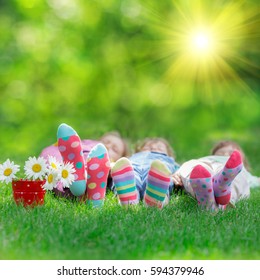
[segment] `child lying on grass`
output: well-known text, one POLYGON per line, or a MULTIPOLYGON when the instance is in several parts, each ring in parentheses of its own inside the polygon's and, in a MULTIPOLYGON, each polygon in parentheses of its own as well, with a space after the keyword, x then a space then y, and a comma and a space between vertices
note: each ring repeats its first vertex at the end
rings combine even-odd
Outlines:
MULTIPOLYGON (((122 157, 128 156, 129 154, 129 150, 127 142, 121 136, 117 131, 106 132, 103 136, 101 136, 99 140, 83 139, 82 138, 81 142, 84 158, 86 160, 91 149, 99 143, 103 143, 108 151, 111 162, 115 162, 117 160, 122 157)), ((47 147, 42 150, 40 156, 48 160, 48 156, 54 156, 57 160, 61 162, 62 161, 62 157, 58 147, 58 143, 55 143, 55 144, 47 147)))
POLYGON ((124 157, 118 160, 112 168, 111 174, 119 200, 121 205, 136 204, 142 199, 146 205, 161 208, 169 202, 169 193, 173 187, 173 183, 170 176, 175 172, 178 167, 173 157, 173 152, 168 142, 162 138, 152 138, 150 139, 146 139, 136 153, 132 155, 129 159, 124 157))
POLYGON ((204 208, 215 210, 219 208, 223 208, 230 203, 234 204, 240 199, 249 197, 250 193, 250 187, 256 186, 260 185, 259 178, 256 177, 249 173, 247 160, 241 147, 237 143, 230 141, 221 141, 213 148, 212 155, 201 158, 188 161, 181 165, 177 171, 173 176, 174 183, 178 185, 182 185, 189 194, 197 199, 198 204, 204 208))
MULTIPOLYGON (((87 168, 86 162, 89 160, 91 151, 95 148, 97 144, 102 143, 105 147, 107 151, 110 161, 114 162, 123 156, 127 156, 129 152, 128 145, 127 143, 121 136, 118 132, 108 132, 103 135, 98 141, 94 140, 84 139, 79 142, 82 150, 81 150, 84 160, 84 164, 87 168)), ((61 150, 65 148, 58 147, 58 143, 45 148, 41 152, 40 156, 48 160, 48 157, 51 156, 55 157, 61 163, 63 159, 62 156, 63 150, 61 150)), ((53 191, 58 196, 69 198, 76 198, 69 188, 64 188, 62 184, 60 182, 53 191)), ((63 124, 58 128, 58 133, 68 133, 77 135, 76 131, 64 124, 63 124)), ((110 189, 111 185, 111 178, 108 178, 107 186, 108 184, 110 189)), ((67 158, 69 162, 73 156, 73 151, 72 154, 67 158)), ((92 171, 86 169, 87 173, 91 173, 92 171)), ((72 150, 75 148, 71 147, 69 148, 72 150)))
MULTIPOLYGON (((177 166, 173 158, 173 154, 168 142, 160 138, 146 140, 143 144, 140 152, 135 154, 128 159, 124 157, 118 160, 112 168, 111 175, 120 200, 121 204, 137 204, 139 200, 144 198, 145 203, 150 206, 162 207, 167 203, 169 195, 169 191, 172 186, 171 176, 176 170, 177 166)), ((64 161, 73 163, 76 170, 75 179, 70 188, 73 195, 84 197, 95 206, 101 206, 104 200, 107 182, 110 170, 110 164, 108 152, 103 144, 99 143, 91 150, 87 157, 86 162, 84 157, 80 139, 75 130, 66 124, 61 124, 58 129, 58 147, 64 161)))

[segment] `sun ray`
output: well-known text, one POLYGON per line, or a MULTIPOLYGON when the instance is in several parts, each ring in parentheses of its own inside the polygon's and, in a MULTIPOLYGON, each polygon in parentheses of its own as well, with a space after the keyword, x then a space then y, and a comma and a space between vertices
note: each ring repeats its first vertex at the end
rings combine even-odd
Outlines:
MULTIPOLYGON (((260 29, 259 10, 253 4, 249 5, 247 1, 222 1, 213 1, 209 4, 204 1, 190 1, 189 6, 187 1, 173 1, 173 8, 167 17, 158 16, 154 17, 154 26, 162 37, 157 43, 158 49, 157 49, 160 59, 165 61, 167 69, 165 73, 165 78, 168 83, 175 86, 179 83, 185 83, 189 84, 191 90, 200 87, 198 94, 204 89, 208 95, 220 94, 224 98, 225 92, 232 92, 232 85, 236 85, 240 92, 247 93, 253 92, 249 84, 245 80, 243 75, 253 75, 259 78, 259 67, 250 57, 250 53, 259 54, 260 29), (216 92, 216 83, 220 83, 221 92, 216 92), (256 46, 258 42, 258 49, 256 46)), ((156 15, 155 10, 152 14, 156 15)))

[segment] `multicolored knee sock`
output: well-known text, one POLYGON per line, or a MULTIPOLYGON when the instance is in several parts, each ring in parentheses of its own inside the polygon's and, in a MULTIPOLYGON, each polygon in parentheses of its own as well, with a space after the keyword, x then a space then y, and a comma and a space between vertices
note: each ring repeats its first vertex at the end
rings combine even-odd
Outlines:
POLYGON ((149 206, 154 206, 160 208, 164 207, 164 202, 166 198, 167 192, 169 190, 170 180, 170 175, 171 173, 169 169, 160 160, 156 160, 152 162, 150 169, 148 173, 147 185, 144 196, 144 203, 149 206))
POLYGON ((107 181, 110 169, 110 162, 107 150, 104 145, 100 143, 93 147, 88 155, 87 162, 87 200, 88 198, 87 204, 91 204, 95 207, 99 207, 103 205, 106 192, 107 181))
POLYGON ((70 187, 72 194, 76 196, 80 196, 85 193, 86 187, 85 161, 83 156, 83 152, 82 148, 81 141, 76 131, 71 127, 66 124, 61 124, 58 128, 57 134, 58 142, 58 147, 61 154, 64 162, 72 162, 76 171, 74 174, 75 180, 70 187))
POLYGON ((124 158, 119 159, 112 168, 111 173, 111 174, 121 205, 137 204, 139 201, 139 197, 138 192, 136 188, 135 177, 134 173, 133 168, 130 161, 126 158, 122 157, 124 158))
POLYGON ((235 177, 239 174, 242 169, 243 166, 242 159, 240 152, 235 150, 231 155, 225 165, 223 169, 215 175, 213 177, 213 187, 215 195, 216 202, 221 205, 225 205, 229 203, 231 196, 231 184, 235 177))
POLYGON ((215 201, 214 193, 212 183, 212 177, 209 171, 202 166, 198 165, 193 168, 193 169, 190 175, 190 183, 192 188, 194 192, 199 205, 208 209, 215 209, 216 204, 215 201))

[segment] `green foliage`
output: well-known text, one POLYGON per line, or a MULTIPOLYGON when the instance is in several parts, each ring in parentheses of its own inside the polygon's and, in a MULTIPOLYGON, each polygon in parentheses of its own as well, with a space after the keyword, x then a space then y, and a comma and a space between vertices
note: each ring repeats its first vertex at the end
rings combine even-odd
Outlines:
MULTIPOLYGON (((229 62, 238 74, 240 80, 212 80, 210 84, 199 81, 191 82, 187 79, 176 83, 166 77, 167 70, 175 60, 177 54, 167 52, 164 48, 171 35, 171 28, 177 29, 172 22, 180 17, 178 8, 182 3, 184 11, 189 16, 188 4, 184 1, 98 0, 88 1, 14 0, 1 2, 0 17, 0 111, 1 147, 0 160, 4 161, 8 157, 15 160, 23 161, 30 155, 38 155, 42 148, 56 141, 56 132, 58 124, 65 122, 74 127, 82 138, 97 138, 108 130, 118 130, 126 137, 134 141, 140 138, 150 136, 160 136, 168 138, 176 150, 180 160, 189 158, 208 152, 213 142, 222 138, 232 138, 247 146, 255 143, 255 135, 259 135, 258 125, 260 120, 259 99, 259 82, 256 65, 259 65, 259 15, 255 11, 247 25, 248 35, 240 45, 240 60, 247 61, 247 66, 241 69, 240 64, 232 58, 229 62)), ((216 1, 207 6, 208 1, 202 1, 206 8, 218 12, 236 1, 216 1)), ((242 9, 245 16, 256 9, 257 1, 250 1, 243 4, 242 9)), ((259 147, 255 152, 259 155, 259 147)), ((212 11, 211 16, 216 16, 212 11)))

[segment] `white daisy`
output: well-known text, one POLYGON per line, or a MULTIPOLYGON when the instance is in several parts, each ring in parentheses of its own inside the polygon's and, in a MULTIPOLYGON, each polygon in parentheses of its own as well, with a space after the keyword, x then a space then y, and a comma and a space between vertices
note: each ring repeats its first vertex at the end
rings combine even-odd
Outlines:
POLYGON ((67 187, 69 188, 72 183, 75 179, 74 178, 73 172, 74 174, 76 171, 74 168, 73 164, 68 162, 69 163, 64 163, 61 165, 59 177, 60 181, 63 185, 63 187, 67 187))
POLYGON ((50 169, 47 174, 45 178, 46 181, 44 185, 43 186, 44 189, 49 190, 53 190, 53 187, 54 189, 58 180, 58 172, 56 170, 50 169))
POLYGON ((20 170, 20 166, 19 165, 15 165, 14 162, 8 159, 2 164, 0 164, 0 181, 5 182, 7 184, 11 182, 14 178, 16 178, 15 174, 20 170))
POLYGON ((60 163, 56 158, 57 157, 49 156, 48 157, 48 168, 51 169, 58 171, 58 168, 59 170, 61 164, 60 163))
POLYGON ((34 180, 38 179, 42 180, 45 175, 47 170, 47 166, 46 161, 43 157, 35 158, 37 157, 29 157, 29 159, 25 162, 24 171, 25 169, 25 174, 28 179, 32 178, 34 180))

